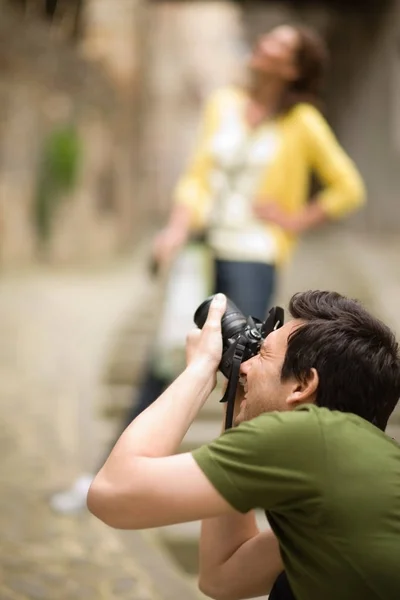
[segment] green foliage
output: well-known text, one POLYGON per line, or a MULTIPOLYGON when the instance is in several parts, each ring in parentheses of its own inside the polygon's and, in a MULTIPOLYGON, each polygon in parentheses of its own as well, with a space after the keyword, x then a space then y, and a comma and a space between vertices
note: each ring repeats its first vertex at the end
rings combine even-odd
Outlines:
POLYGON ((81 159, 81 145, 78 135, 74 126, 68 125, 53 131, 44 144, 42 159, 40 164, 33 216, 38 236, 41 241, 46 242, 50 237, 53 217, 60 203, 68 192, 72 191, 77 181, 81 159))

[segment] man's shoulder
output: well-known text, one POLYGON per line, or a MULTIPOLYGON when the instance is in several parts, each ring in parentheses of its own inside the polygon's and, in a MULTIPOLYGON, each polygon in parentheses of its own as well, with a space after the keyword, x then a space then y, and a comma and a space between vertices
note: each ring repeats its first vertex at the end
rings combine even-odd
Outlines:
POLYGON ((315 447, 323 442, 323 437, 321 428, 320 409, 313 405, 305 405, 300 408, 290 411, 277 411, 267 412, 239 426, 237 429, 241 430, 242 436, 251 438, 259 445, 264 446, 277 445, 281 446, 297 444, 311 446, 315 447))
POLYGON ((248 424, 244 424, 249 435, 255 435, 259 434, 262 439, 263 434, 290 435, 292 439, 304 439, 305 443, 309 439, 310 443, 327 443, 338 436, 344 440, 347 436, 352 438, 357 437, 388 439, 385 434, 368 422, 354 414, 337 411, 311 404, 307 404, 290 411, 276 411, 263 414, 251 420, 248 424))
POLYGON ((254 419, 254 431, 262 433, 274 431, 278 434, 283 433, 290 436, 294 440, 315 446, 319 445, 327 449, 334 447, 336 451, 339 447, 351 453, 353 448, 375 448, 380 447, 383 453, 388 446, 394 445, 394 451, 400 454, 400 446, 384 432, 372 424, 356 414, 321 407, 312 404, 299 407, 292 411, 266 413, 254 419))
POLYGON ((336 448, 341 447, 346 451, 350 453, 354 450, 362 448, 364 452, 369 452, 381 454, 389 453, 395 455, 399 460, 400 456, 400 446, 396 441, 383 431, 371 423, 356 414, 316 407, 320 425, 326 444, 329 445, 333 444, 336 448))
POLYGON ((283 411, 278 411, 266 412, 255 418, 251 422, 255 429, 275 428, 279 428, 283 427, 292 429, 296 428, 305 429, 319 427, 320 425, 320 415, 321 411, 326 411, 326 409, 322 409, 312 404, 307 404, 293 410, 283 411))

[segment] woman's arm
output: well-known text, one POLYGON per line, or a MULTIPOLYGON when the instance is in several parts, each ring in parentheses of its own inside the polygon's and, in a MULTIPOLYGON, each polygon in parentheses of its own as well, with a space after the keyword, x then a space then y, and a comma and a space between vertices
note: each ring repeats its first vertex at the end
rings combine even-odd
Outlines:
POLYGON ((209 151, 209 141, 217 125, 220 96, 220 91, 213 94, 206 103, 201 119, 200 128, 193 155, 186 169, 177 184, 174 194, 172 210, 167 224, 156 238, 153 249, 154 256, 159 263, 168 264, 179 249, 187 240, 191 230, 201 229, 203 227, 209 199, 208 194, 208 174, 212 163, 209 151))
POLYGON ((314 205, 310 205, 310 209, 319 210, 330 219, 338 219, 343 218, 362 206, 366 199, 365 187, 361 177, 355 165, 340 144, 326 121, 316 108, 309 106, 303 106, 301 116, 304 128, 304 134, 306 142, 307 153, 311 169, 316 173, 323 185, 323 190, 318 194, 314 205))
POLYGON ((361 177, 354 164, 339 143, 326 121, 315 107, 303 105, 297 108, 295 118, 300 120, 309 170, 315 172, 324 187, 314 200, 295 213, 289 213, 273 202, 259 202, 254 208, 255 214, 260 218, 276 225, 293 234, 299 234, 323 224, 325 221, 343 218, 363 205, 365 201, 365 188, 361 177))

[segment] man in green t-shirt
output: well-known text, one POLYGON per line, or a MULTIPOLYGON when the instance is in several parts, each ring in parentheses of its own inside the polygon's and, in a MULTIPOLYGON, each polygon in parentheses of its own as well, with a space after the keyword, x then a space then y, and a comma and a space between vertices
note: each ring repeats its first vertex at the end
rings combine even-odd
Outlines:
POLYGON ((188 338, 188 366, 164 394, 127 428, 93 483, 88 496, 88 506, 95 515, 115 528, 138 529, 203 519, 200 550, 200 588, 215 599, 248 598, 267 594, 284 568, 296 600, 400 600, 400 447, 383 432, 400 395, 400 364, 398 346, 391 331, 356 302, 332 292, 306 292, 295 295, 289 304, 293 319, 267 337, 258 355, 240 365, 243 388, 237 392, 236 426, 211 443, 189 454, 176 454, 186 432, 216 384, 216 374, 222 353, 221 320, 226 304, 225 296, 216 295, 202 331, 194 331, 188 338), (259 532, 253 509, 264 509, 272 529, 259 532))

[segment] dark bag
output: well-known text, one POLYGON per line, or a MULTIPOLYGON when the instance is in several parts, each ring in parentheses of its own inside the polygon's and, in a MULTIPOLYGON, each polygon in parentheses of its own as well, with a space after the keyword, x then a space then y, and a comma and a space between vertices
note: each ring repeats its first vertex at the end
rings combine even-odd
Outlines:
POLYGON ((278 577, 273 587, 269 596, 269 600, 295 600, 295 598, 289 584, 286 573, 284 570, 278 577))
MULTIPOLYGON (((275 582, 269 596, 269 600, 296 600, 294 595, 292 591, 285 571, 283 571, 278 577, 275 582)), ((272 529, 274 529, 272 516, 265 512, 265 515, 269 524, 271 525, 272 529)))

